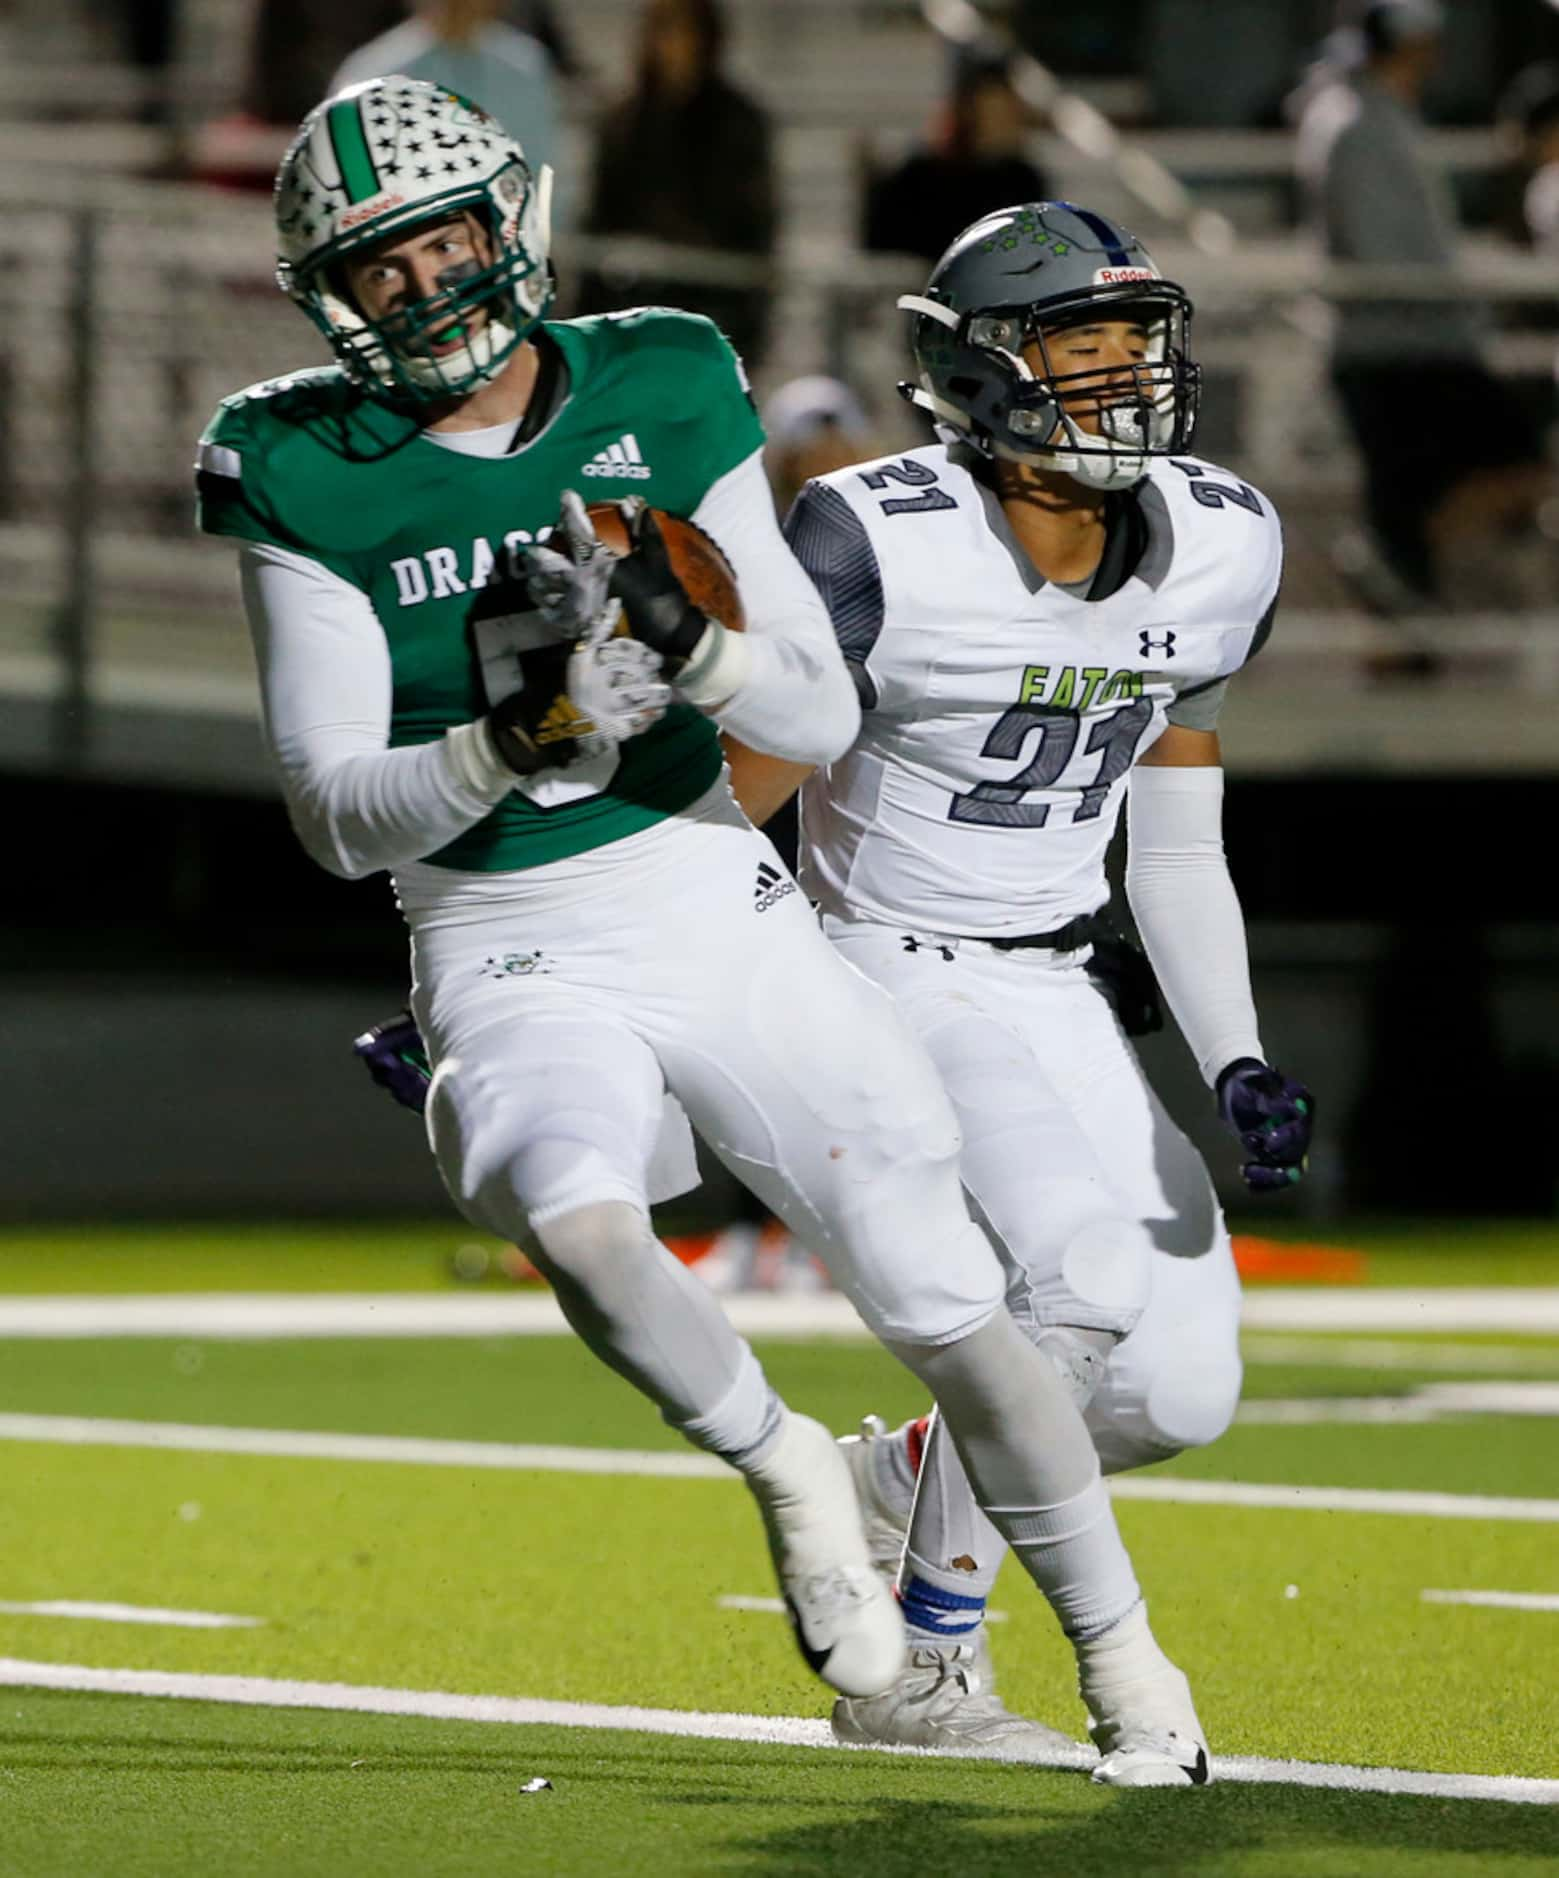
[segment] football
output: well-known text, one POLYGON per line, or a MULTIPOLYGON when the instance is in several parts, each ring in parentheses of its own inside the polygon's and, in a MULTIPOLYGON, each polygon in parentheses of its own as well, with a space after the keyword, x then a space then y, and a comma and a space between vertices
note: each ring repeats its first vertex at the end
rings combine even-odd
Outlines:
MULTIPOLYGON (((693 604, 731 630, 745 630, 744 613, 733 570, 717 543, 693 522, 659 509, 651 510, 665 541, 672 567, 693 604)), ((616 555, 628 552, 627 529, 616 503, 604 502, 590 505, 587 512, 600 540, 616 555)))

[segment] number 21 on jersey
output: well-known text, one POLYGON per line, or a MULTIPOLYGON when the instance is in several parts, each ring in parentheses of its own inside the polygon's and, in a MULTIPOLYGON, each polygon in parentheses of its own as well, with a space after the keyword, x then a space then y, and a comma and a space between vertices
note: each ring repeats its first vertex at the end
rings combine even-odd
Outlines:
MULTIPOLYGON (((1084 721, 1078 712, 1019 702, 1001 713, 981 749, 982 757, 1012 760, 1021 756, 1031 736, 1039 739, 1029 761, 1005 782, 983 781, 967 794, 953 794, 948 813, 950 821, 987 827, 1044 828, 1054 804, 1024 799, 1033 793, 1054 788, 1076 752, 1084 721)), ((1084 756, 1100 755, 1101 761, 1092 779, 1083 785, 1072 821, 1091 821, 1100 815, 1112 787, 1129 769, 1154 713, 1151 701, 1140 697, 1093 722, 1084 749, 1084 756)))

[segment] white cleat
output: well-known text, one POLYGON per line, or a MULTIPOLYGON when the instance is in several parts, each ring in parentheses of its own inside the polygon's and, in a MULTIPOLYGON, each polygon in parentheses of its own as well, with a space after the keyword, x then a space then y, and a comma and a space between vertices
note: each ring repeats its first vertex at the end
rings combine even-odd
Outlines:
POLYGON ((834 1736, 845 1743, 915 1747, 1008 1761, 1052 1760, 1058 1747, 1075 1751, 1078 1745, 1066 1735, 1008 1711, 989 1686, 987 1652, 982 1632, 978 1642, 909 1645, 900 1677, 889 1691, 866 1699, 842 1698, 835 1703, 831 1721, 834 1736))
POLYGON ((913 1500, 901 1504, 889 1499, 882 1490, 872 1450, 873 1444, 891 1438, 885 1422, 878 1415, 863 1416, 859 1434, 839 1438, 837 1444, 850 1469, 862 1515, 865 1536, 873 1568, 892 1585, 897 1582, 913 1500))
POLYGON ((1208 1748, 1185 1675, 1165 1656, 1147 1626, 1145 1609, 1139 1605, 1116 1629, 1100 1640, 1078 1646, 1080 1692, 1090 1714, 1089 1732, 1102 1757, 1090 1776, 1096 1783, 1126 1787, 1176 1787, 1208 1785, 1211 1775, 1208 1748))
POLYGON ((1119 1787, 1179 1787, 1209 1785, 1211 1777, 1206 1744, 1173 1730, 1127 1730, 1114 1750, 1102 1758, 1090 1774, 1092 1782, 1119 1787))
POLYGON ((849 1467, 829 1431, 814 1419, 792 1413, 773 1453, 747 1476, 762 1510, 777 1575, 798 1645, 810 1668, 833 1688, 849 1698, 875 1695, 890 1687, 902 1671, 903 1625, 890 1587, 872 1566, 849 1467))

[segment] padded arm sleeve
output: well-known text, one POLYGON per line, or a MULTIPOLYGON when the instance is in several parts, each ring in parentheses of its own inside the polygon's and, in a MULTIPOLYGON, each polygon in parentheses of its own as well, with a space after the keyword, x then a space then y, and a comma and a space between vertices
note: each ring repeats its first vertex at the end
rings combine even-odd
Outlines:
POLYGON ((746 614, 747 632, 722 635, 713 648, 698 647, 689 663, 689 681, 677 688, 743 744, 763 754, 812 765, 830 764, 850 746, 859 730, 859 705, 821 598, 785 542, 776 519, 761 453, 757 450, 710 486, 691 518, 721 546, 735 571, 746 614))
POLYGON ((1128 802, 1129 846, 1125 885, 1132 912, 1168 1003, 1209 1087, 1228 1063, 1242 1056, 1264 1060, 1252 994, 1243 916, 1227 866, 1222 837, 1223 770, 1219 767, 1138 766, 1132 773, 1128 802))
POLYGON ((353 879, 431 855, 484 817, 515 785, 514 775, 498 760, 482 723, 459 726, 437 742, 390 750, 391 662, 384 635, 365 593, 309 557, 273 546, 246 544, 240 551, 241 584, 258 666, 267 746, 277 767, 290 818, 304 848, 328 871, 353 879))

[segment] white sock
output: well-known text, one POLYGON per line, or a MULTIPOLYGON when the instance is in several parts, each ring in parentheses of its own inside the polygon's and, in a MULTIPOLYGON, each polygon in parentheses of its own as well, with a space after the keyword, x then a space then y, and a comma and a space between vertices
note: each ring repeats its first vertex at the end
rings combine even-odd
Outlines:
POLYGON ((990 1516, 1054 1609, 1066 1635, 1077 1645, 1098 1638, 1122 1623, 1134 1605, 1140 1606, 1141 1594, 1097 1465, 1093 1479, 1078 1494, 1048 1507, 991 1507, 990 1516))

